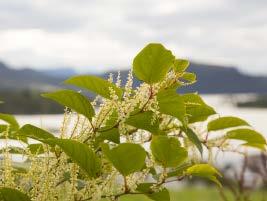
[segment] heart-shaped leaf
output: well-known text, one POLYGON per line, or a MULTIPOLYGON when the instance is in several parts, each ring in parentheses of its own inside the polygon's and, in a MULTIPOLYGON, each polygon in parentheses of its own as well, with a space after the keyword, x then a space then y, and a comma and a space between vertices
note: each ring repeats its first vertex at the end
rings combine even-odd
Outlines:
POLYGON ((158 82, 162 80, 170 69, 174 61, 174 57, 171 52, 172 51, 167 50, 163 45, 154 43, 150 43, 146 47, 142 49, 134 59, 133 64, 133 71, 135 75, 138 79, 146 82, 150 84, 158 82))
POLYGON ((108 145, 106 144, 102 144, 102 150, 108 159, 113 165, 122 175, 126 176, 132 173, 139 171, 144 167, 145 163, 146 153, 143 147, 137 144, 129 143, 124 143, 120 144, 116 147, 110 150, 108 145))
POLYGON ((151 142, 150 148, 155 159, 157 163, 158 163, 164 167, 176 167, 182 163, 187 159, 188 155, 187 151, 185 148, 181 147, 180 143, 177 139, 173 137, 161 136, 153 136, 153 138, 151 142))

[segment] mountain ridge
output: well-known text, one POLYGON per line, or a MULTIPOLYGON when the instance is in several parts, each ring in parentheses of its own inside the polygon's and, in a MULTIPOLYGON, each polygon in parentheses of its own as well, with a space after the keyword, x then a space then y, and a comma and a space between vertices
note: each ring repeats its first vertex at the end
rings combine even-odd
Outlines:
MULTIPOLYGON (((203 94, 207 94, 245 93, 267 93, 267 77, 261 76, 253 76, 242 73, 233 67, 229 67, 214 65, 195 63, 191 63, 188 71, 196 73, 198 80, 197 84, 184 88, 178 91, 185 92, 191 92, 196 91, 203 94)), ((61 69, 57 68, 50 70, 43 69, 39 71, 29 68, 19 69, 14 69, 2 62, 0 62, 0 90, 17 90, 30 89, 44 91, 49 91, 61 87, 62 87, 61 82, 68 77, 77 74, 74 70, 70 68, 61 69)), ((126 82, 128 70, 122 70, 121 73, 122 81, 126 82)), ((110 73, 96 74, 101 77, 107 78, 109 74, 110 73)), ((136 78, 133 82, 136 87, 139 82, 136 78)))

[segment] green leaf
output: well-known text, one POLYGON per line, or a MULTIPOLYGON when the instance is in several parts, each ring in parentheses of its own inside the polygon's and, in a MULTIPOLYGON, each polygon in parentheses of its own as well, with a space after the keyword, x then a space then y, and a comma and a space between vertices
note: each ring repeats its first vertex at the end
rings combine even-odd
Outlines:
POLYGON ((245 141, 248 143, 244 144, 248 146, 251 144, 252 146, 253 144, 264 145, 266 144, 266 140, 261 134, 256 131, 249 129, 235 129, 237 130, 232 130, 228 132, 227 133, 227 138, 232 139, 245 141))
POLYGON ((105 140, 106 140, 119 144, 120 142, 120 137, 119 130, 120 129, 116 128, 109 129, 109 126, 108 129, 103 128, 97 132, 99 132, 99 135, 96 140, 98 143, 103 142, 105 140))
POLYGON ((16 130, 12 129, 12 127, 9 128, 8 125, 0 125, 0 139, 7 139, 5 138, 12 140, 17 140, 21 141, 25 143, 27 143, 27 138, 22 136, 18 136, 16 132, 17 132, 16 130), (9 133, 6 133, 7 132, 9 133))
POLYGON ((188 60, 180 59, 176 59, 174 63, 174 67, 173 67, 176 73, 181 73, 185 71, 189 66, 190 64, 188 60))
POLYGON ((185 148, 181 147, 179 140, 173 137, 169 138, 166 136, 153 136, 153 138, 151 142, 150 148, 155 159, 157 163, 158 163, 164 167, 176 167, 182 163, 187 159, 188 155, 187 151, 185 148))
POLYGON ((35 126, 28 124, 27 124, 22 127, 22 128, 17 131, 17 135, 20 136, 24 137, 28 137, 42 142, 43 141, 51 138, 55 138, 55 136, 47 131, 44 130, 35 126))
POLYGON ((139 192, 144 193, 144 195, 145 195, 149 198, 156 201, 170 201, 170 196, 168 190, 165 188, 164 188, 161 190, 157 192, 153 192, 152 187, 154 185, 158 185, 154 183, 142 183, 138 185, 136 190, 139 192))
POLYGON ((166 188, 163 188, 163 189, 158 192, 157 192, 150 194, 146 194, 149 198, 155 201, 170 201, 170 197, 169 192, 166 188))
POLYGON ((214 182, 221 187, 221 185, 217 178, 219 176, 221 177, 222 175, 215 168, 208 164, 197 164, 188 168, 186 172, 188 176, 189 175, 199 177, 205 178, 210 180, 214 182))
POLYGON ((108 118, 108 119, 105 123, 105 127, 109 128, 113 127, 117 124, 118 120, 118 113, 117 109, 113 109, 111 113, 108 118))
POLYGON ((122 89, 118 88, 115 84, 111 83, 108 81, 96 76, 88 75, 83 75, 79 76, 75 76, 70 78, 63 82, 66 84, 68 84, 73 85, 78 87, 83 88, 90 91, 102 96, 103 97, 108 99, 112 98, 110 96, 110 88, 114 90, 116 95, 120 98, 122 97, 123 91, 122 89))
POLYGON ((193 107, 201 105, 205 105, 205 102, 203 100, 198 94, 194 93, 186 93, 188 94, 183 94, 182 96, 184 100, 185 105, 188 107, 193 107))
POLYGON ((67 155, 85 171, 89 177, 94 178, 98 176, 101 169, 101 165, 100 160, 98 157, 89 146, 83 143, 74 140, 68 139, 49 139, 51 140, 46 140, 50 143, 54 143, 60 147, 64 152, 67 155))
POLYGON ((25 152, 25 150, 23 148, 19 147, 12 146, 7 148, 5 147, 0 149, 0 154, 1 154, 5 153, 6 149, 8 149, 8 153, 13 154, 21 154, 25 152))
POLYGON ((45 152, 43 146, 43 144, 39 144, 41 143, 37 144, 31 144, 27 146, 29 147, 27 147, 30 151, 32 154, 43 154, 45 152))
POLYGON ((182 122, 184 122, 185 112, 186 112, 185 107, 185 105, 182 97, 178 94, 177 94, 175 90, 169 89, 170 90, 165 90, 158 93, 157 98, 159 109, 160 112, 164 114, 170 115, 177 118, 178 119, 182 122))
POLYGON ((139 113, 135 115, 129 117, 125 122, 125 123, 135 127, 139 129, 147 130, 153 134, 157 134, 159 131, 159 123, 158 119, 157 119, 153 121, 153 115, 154 115, 152 111, 147 111, 145 112, 139 113))
POLYGON ((201 142, 198 137, 197 135, 192 129, 188 128, 182 128, 183 131, 191 142, 196 146, 201 154, 202 154, 203 150, 203 148, 201 142))
POLYGON ((2 113, 0 113, 0 120, 2 120, 9 124, 10 125, 12 129, 17 130, 19 129, 19 125, 17 121, 13 115, 6 114, 2 113))
POLYGON ((31 201, 31 199, 25 194, 15 189, 5 187, 1 187, 0 190, 0 200, 5 201, 31 201))
POLYGON ((102 144, 102 150, 105 155, 108 159, 113 165, 122 175, 126 176, 132 173, 139 171, 144 167, 145 163, 146 153, 143 147, 137 144, 129 143, 123 143, 121 144, 120 144, 116 147, 110 150, 108 145, 106 144, 102 144))
POLYGON ((183 96, 184 102, 186 106, 186 113, 188 116, 188 121, 189 123, 193 123, 207 120, 208 117, 216 113, 214 109, 206 104, 198 94, 190 93, 188 94, 181 95, 183 96))
POLYGON ((184 72, 182 76, 180 78, 184 81, 185 81, 189 84, 195 83, 197 79, 196 74, 188 72, 184 72))
POLYGON ((42 94, 43 97, 51 99, 61 104, 70 108, 78 113, 82 114, 90 120, 92 119, 92 118, 95 114, 94 110, 90 102, 86 97, 79 93, 71 90, 61 90, 54 92, 50 93, 42 94))
POLYGON ((208 127, 208 131, 215 131, 228 128, 240 126, 249 126, 249 124, 245 121, 239 118, 235 117, 230 117, 231 116, 227 117, 222 117, 217 119, 210 122, 209 121, 208 127))
POLYGON ((162 80, 170 69, 174 61, 174 57, 171 52, 172 51, 167 50, 163 45, 154 43, 150 43, 146 47, 142 49, 134 59, 133 64, 133 71, 135 75, 138 79, 146 82, 150 84, 158 82, 162 80))

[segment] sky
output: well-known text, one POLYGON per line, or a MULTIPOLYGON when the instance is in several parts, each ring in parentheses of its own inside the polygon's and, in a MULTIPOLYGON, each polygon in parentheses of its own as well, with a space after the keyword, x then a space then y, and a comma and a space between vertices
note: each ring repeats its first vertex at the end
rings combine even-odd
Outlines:
POLYGON ((16 68, 31 67, 36 69, 62 67, 72 67, 79 71, 85 72, 102 71, 127 68, 131 66, 134 56, 147 44, 151 42, 163 43, 166 48, 170 49, 177 58, 184 58, 199 62, 223 65, 236 66, 242 71, 257 74, 267 74, 267 0, 262 0, 0 0, 0 60, 12 65, 16 68))

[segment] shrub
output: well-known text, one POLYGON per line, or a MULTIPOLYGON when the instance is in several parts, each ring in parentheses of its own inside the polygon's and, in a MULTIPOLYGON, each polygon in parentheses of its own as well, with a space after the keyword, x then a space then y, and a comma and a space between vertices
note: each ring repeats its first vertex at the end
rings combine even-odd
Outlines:
POLYGON ((6 141, 17 140, 24 146, 16 147, 7 145, 1 149, 3 157, 1 168, 0 192, 3 200, 34 200, 38 201, 55 200, 98 200, 105 198, 112 200, 117 200, 122 196, 128 194, 143 194, 153 200, 160 201, 170 201, 169 193, 163 184, 193 177, 199 177, 210 180, 220 186, 219 178, 221 174, 212 165, 214 151, 237 151, 230 142, 235 139, 243 143, 237 147, 242 152, 243 147, 253 147, 264 151, 266 143, 265 138, 257 132, 245 121, 236 117, 220 117, 213 108, 207 105, 197 93, 181 94, 177 93, 181 87, 185 87, 196 82, 196 74, 187 71, 189 64, 188 60, 176 59, 170 51, 160 44, 149 44, 139 52, 133 61, 133 68, 129 73, 126 85, 122 88, 119 76, 114 83, 112 74, 108 81, 92 75, 82 75, 69 78, 65 83, 96 94, 95 100, 91 102, 88 98, 81 93, 74 90, 65 89, 42 95, 53 100, 66 107, 62 126, 58 136, 52 134, 47 131, 29 124, 20 127, 13 116, 5 114, 0 114, 0 118, 7 123, 0 126, 1 137, 6 141), (23 162, 15 162, 10 159, 13 154, 23 155, 27 159, 23 162), (133 80, 132 72, 142 82, 136 89, 132 88, 133 80), (145 179, 150 177, 150 183, 145 179))

